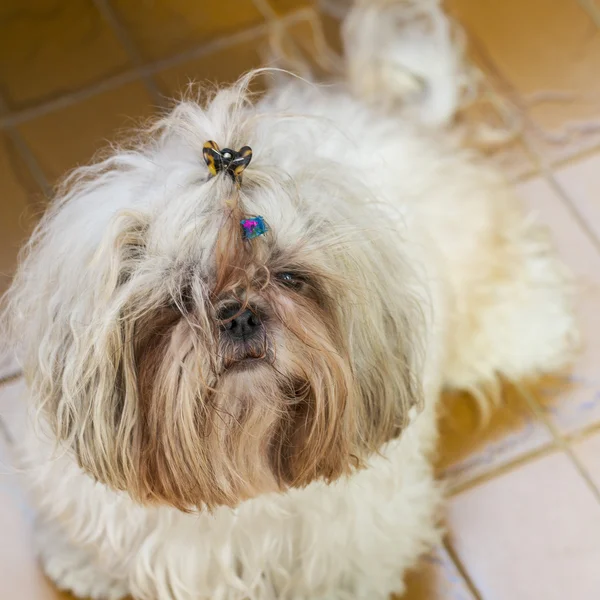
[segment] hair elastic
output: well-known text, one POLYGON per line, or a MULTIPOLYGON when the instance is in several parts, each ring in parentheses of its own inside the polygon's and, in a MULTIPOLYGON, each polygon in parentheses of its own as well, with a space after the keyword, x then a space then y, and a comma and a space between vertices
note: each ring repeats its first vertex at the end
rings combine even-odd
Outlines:
POLYGON ((227 148, 221 150, 217 144, 213 141, 207 141, 203 147, 203 156, 210 173, 213 177, 222 172, 226 172, 239 185, 241 182, 241 177, 242 173, 250 163, 252 158, 252 149, 248 146, 244 146, 238 151, 227 148))
POLYGON ((268 228, 263 217, 259 216, 254 216, 249 218, 241 220, 240 222, 242 229, 243 237, 246 239, 252 239, 263 235, 268 232, 268 228))

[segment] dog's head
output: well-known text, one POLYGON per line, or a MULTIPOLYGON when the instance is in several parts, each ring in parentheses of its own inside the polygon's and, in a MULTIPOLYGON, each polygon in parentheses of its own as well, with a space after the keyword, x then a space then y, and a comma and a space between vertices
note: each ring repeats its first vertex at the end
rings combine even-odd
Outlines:
POLYGON ((257 118, 252 108, 240 109, 239 90, 220 93, 204 111, 195 103, 183 103, 150 133, 150 139, 134 151, 123 151, 71 178, 35 234, 7 300, 7 313, 14 336, 21 345, 32 392, 56 438, 72 449, 81 467, 100 482, 127 492, 138 501, 166 503, 186 511, 199 506, 235 505, 259 494, 304 486, 319 478, 330 482, 362 466, 367 457, 401 432, 409 409, 419 398, 417 351, 420 319, 395 229, 365 200, 369 192, 340 165, 304 151, 309 126, 288 121, 289 133, 301 132, 296 145, 280 135, 281 116, 257 118), (209 177, 201 152, 202 142, 222 136, 229 147, 250 143, 256 153, 240 188, 225 174, 209 177), (239 221, 254 215, 263 215, 269 228, 266 235, 246 240, 239 221), (278 161, 284 153, 289 166, 278 161))

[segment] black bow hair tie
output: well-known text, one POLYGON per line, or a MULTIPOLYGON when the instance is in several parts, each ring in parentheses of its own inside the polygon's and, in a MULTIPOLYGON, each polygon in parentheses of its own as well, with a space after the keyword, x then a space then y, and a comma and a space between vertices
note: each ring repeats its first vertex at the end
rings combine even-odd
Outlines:
POLYGON ((228 148, 220 149, 214 141, 207 141, 203 147, 203 156, 212 177, 222 172, 229 174, 236 183, 240 183, 242 173, 250 163, 252 158, 252 149, 248 146, 244 146, 238 151, 232 150, 228 148))

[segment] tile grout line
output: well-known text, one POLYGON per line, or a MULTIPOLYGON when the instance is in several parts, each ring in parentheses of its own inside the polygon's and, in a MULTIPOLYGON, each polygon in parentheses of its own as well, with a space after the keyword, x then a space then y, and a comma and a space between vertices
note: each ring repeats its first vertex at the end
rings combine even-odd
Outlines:
POLYGON ((525 386, 522 386, 522 394, 531 409, 539 420, 543 423, 550 432, 554 439, 555 443, 566 455, 586 484, 600 505, 600 490, 595 484, 587 470, 577 457, 574 452, 568 440, 562 434, 554 423, 549 419, 539 403, 534 393, 525 386))
POLYGON ((530 155, 534 157, 539 170, 539 174, 558 196, 562 203, 577 223, 596 250, 600 254, 600 241, 591 227, 581 214, 568 193, 559 182, 556 177, 556 171, 583 160, 589 155, 596 153, 600 148, 598 145, 562 159, 552 163, 541 152, 536 149, 534 141, 524 134, 522 141, 530 155))
MULTIPOLYGON (((140 53, 128 31, 115 11, 106 0, 92 0, 94 5, 110 28, 127 53, 134 66, 137 68, 143 67, 143 61, 140 53)), ((151 74, 143 74, 141 78, 147 90, 155 102, 161 107, 164 103, 164 98, 154 80, 151 74)))
MULTIPOLYGON (((269 0, 252 0, 253 4, 263 15, 267 23, 267 32, 269 45, 271 50, 273 49, 273 36, 278 27, 285 28, 286 22, 285 17, 280 17, 276 11, 272 6, 269 0)), ((302 54, 301 49, 299 45, 292 35, 288 35, 286 41, 293 49, 296 54, 302 54)), ((307 6, 296 13, 307 16, 315 14, 313 6, 307 6)))
POLYGON ((584 426, 574 431, 563 435, 563 436, 567 443, 580 442, 594 436, 600 432, 600 422, 595 422, 589 425, 584 426))
MULTIPOLYGON (((538 172, 550 186, 559 196, 563 204, 575 219, 598 252, 600 252, 600 242, 574 204, 569 196, 555 178, 553 167, 541 152, 536 149, 534 141, 524 131, 519 137, 527 152, 537 168, 538 172)), ((465 29, 470 42, 476 49, 485 66, 490 72, 493 77, 505 90, 504 94, 507 100, 513 104, 525 122, 530 121, 527 109, 520 101, 520 96, 513 86, 504 76, 484 46, 471 31, 465 29)), ((568 157, 563 161, 557 161, 557 167, 559 168, 576 157, 568 157)), ((586 153, 582 152, 580 156, 586 153)))
POLYGON ((119 74, 115 75, 74 92, 43 102, 35 107, 27 108, 0 117, 0 129, 8 129, 73 105, 136 80, 140 78, 140 74, 136 70, 132 69, 119 74))
POLYGON ((20 370, 16 370, 14 371, 9 371, 8 374, 2 375, 0 378, 0 388, 5 385, 13 382, 23 376, 23 372, 20 370))
POLYGON ((553 171, 549 168, 543 167, 543 175, 550 186, 557 194, 566 206, 567 210, 569 211, 595 248, 598 253, 600 253, 600 241, 593 230, 580 212, 570 196, 563 187, 557 180, 553 171))
MULTIPOLYGON (((488 471, 461 483, 453 487, 450 482, 447 494, 449 498, 455 497, 461 493, 479 486, 496 478, 521 467, 535 460, 549 455, 561 449, 553 438, 549 442, 518 456, 511 460, 488 471)), ((450 540, 447 535, 443 540, 443 545, 467 587, 476 600, 484 600, 482 594, 477 587, 470 575, 468 570, 462 562, 458 554, 455 550, 450 540)), ((444 477, 443 471, 437 475, 437 477, 444 477)), ((518 387, 518 391, 523 395, 523 391, 518 387)))
POLYGON ((442 545, 448 554, 452 562, 458 571, 462 579, 469 591, 476 600, 485 600, 466 569, 448 537, 446 535, 443 540, 442 545))
MULTIPOLYGON (((561 161, 557 161, 555 166, 551 165, 544 155, 538 151, 533 140, 523 131, 519 137, 529 156, 536 166, 539 173, 559 196, 563 203, 581 227, 598 252, 600 252, 600 242, 594 233, 583 218, 568 195, 556 180, 553 169, 562 167, 572 161, 577 160, 576 156, 567 157, 561 161)), ((518 111, 525 122, 531 122, 527 109, 520 101, 520 96, 511 83, 506 79, 485 47, 471 31, 465 29, 470 42, 476 49, 485 66, 489 70, 493 77, 505 90, 504 96, 518 111)), ((595 13, 599 18, 596 22, 600 26, 600 11, 594 7, 595 13)), ((586 10, 583 4, 589 0, 578 0, 582 10, 586 10)), ((578 153, 580 159, 587 152, 578 153)))
POLYGON ((576 150, 571 154, 558 158, 554 161, 552 161, 551 166, 553 170, 561 169, 572 165, 598 154, 600 151, 600 143, 595 143, 578 151, 576 150))
POLYGON ((4 439, 6 443, 10 446, 14 446, 14 439, 9 430, 1 415, 0 416, 0 439, 4 439))
MULTIPOLYGON (((519 184, 528 182, 541 175, 536 165, 534 169, 518 175, 511 177, 510 174, 507 176, 508 184, 514 187, 519 184)), ((516 141, 522 142, 521 138, 517 136, 516 141)))
MULTIPOLYGON (((0 415, 0 438, 3 438, 9 446, 13 446, 15 442, 14 438, 1 414, 0 415)), ((17 380, 22 377, 22 371, 14 371, 0 377, 0 394, 5 386, 17 380)))
POLYGON ((594 0, 578 0, 578 2, 581 7, 588 15, 592 20, 599 29, 600 27, 600 8, 595 4, 594 0))
MULTIPOLYGON (((600 253, 600 241, 593 230, 580 213, 577 207, 570 196, 556 178, 554 167, 541 155, 537 152, 530 140, 525 137, 523 141, 529 152, 534 153, 539 163, 540 174, 552 189, 558 196, 562 203, 583 231, 598 253, 600 253)), ((559 169, 569 163, 566 162, 561 165, 556 165, 559 169)))
MULTIPOLYGON (((6 135, 9 137, 32 177, 35 182, 45 196, 50 199, 52 193, 52 187, 49 183, 34 153, 29 147, 15 126, 9 126, 4 129, 6 135)), ((4 99, 0 96, 0 112, 8 112, 8 108, 4 99)), ((31 200, 28 193, 27 197, 28 205, 31 205, 31 200)))
MULTIPOLYGON (((532 450, 526 452, 481 474, 461 482, 454 485, 450 482, 449 487, 448 496, 452 497, 471 489, 475 488, 509 472, 517 469, 535 460, 546 456, 560 449, 553 438, 552 440, 532 450)), ((439 474, 443 477, 444 473, 439 474)))
MULTIPOLYGON (((268 25, 264 23, 227 36, 220 37, 207 43, 198 45, 185 51, 166 58, 151 62, 137 68, 133 68, 71 93, 43 102, 37 106, 20 110, 0 117, 0 130, 4 130, 64 108, 93 97, 101 93, 112 90, 148 75, 154 75, 162 70, 181 65, 185 62, 203 57, 232 47, 239 44, 254 40, 268 32, 268 25)), ((305 7, 287 14, 279 20, 284 23, 293 23, 300 20, 313 10, 305 7)))
MULTIPOLYGON (((12 141, 18 152, 28 169, 34 180, 46 198, 51 198, 53 194, 53 190, 36 157, 17 129, 11 126, 5 129, 6 133, 12 141)), ((31 204, 31 202, 28 197, 28 204, 31 204)))
MULTIPOLYGON (((599 252, 600 244, 595 238, 595 234, 589 229, 586 223, 580 216, 576 208, 562 189, 558 189, 560 184, 555 181, 552 174, 554 170, 578 162, 588 156, 598 152, 600 145, 596 144, 555 160, 550 163, 542 153, 538 151, 530 135, 524 129, 516 139, 522 143, 527 154, 534 166, 534 171, 518 176, 511 180, 512 185, 532 180, 535 176, 542 176, 560 196, 566 203, 578 222, 584 229, 599 252)), ((486 76, 492 82, 496 81, 505 91, 501 95, 511 103, 518 112, 521 119, 529 122, 527 107, 522 105, 519 94, 501 72, 483 44, 473 33, 461 23, 471 45, 477 52, 487 71, 486 76)), ((590 4, 588 0, 577 0, 581 5, 582 10, 586 10, 586 5, 596 16, 595 21, 600 28, 600 10, 590 4)))
POLYGON ((42 103, 34 107, 25 109, 0 117, 0 129, 5 129, 31 120, 55 111, 59 110, 136 80, 142 79, 147 75, 152 75, 163 69, 176 66, 194 58, 198 58, 255 38, 261 35, 266 29, 264 24, 253 28, 214 40, 168 58, 159 60, 140 67, 130 69, 122 73, 110 77, 79 90, 42 103))

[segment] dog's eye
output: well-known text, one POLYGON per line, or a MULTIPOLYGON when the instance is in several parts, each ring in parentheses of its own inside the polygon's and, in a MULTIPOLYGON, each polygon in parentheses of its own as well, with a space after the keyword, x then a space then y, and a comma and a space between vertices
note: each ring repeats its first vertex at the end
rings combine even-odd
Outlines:
POLYGON ((281 272, 276 275, 276 279, 285 286, 292 289, 299 291, 303 289, 306 285, 307 281, 305 277, 299 274, 289 271, 281 272))

